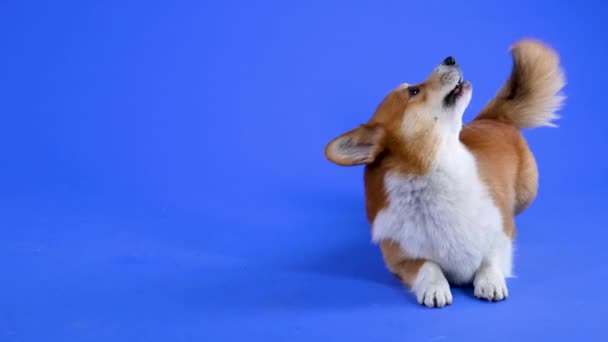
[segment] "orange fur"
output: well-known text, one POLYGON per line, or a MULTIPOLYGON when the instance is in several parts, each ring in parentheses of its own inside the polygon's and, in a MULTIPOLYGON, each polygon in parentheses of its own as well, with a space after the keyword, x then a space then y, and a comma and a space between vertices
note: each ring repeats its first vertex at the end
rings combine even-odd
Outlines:
POLYGON ((390 272, 399 278, 406 286, 411 287, 416 277, 419 270, 424 263, 425 260, 408 258, 398 243, 391 241, 381 241, 380 246, 385 263, 390 272))
POLYGON ((537 168, 535 163, 522 135, 513 126, 497 121, 483 120, 475 120, 462 129, 460 139, 476 157, 478 169, 482 180, 487 184, 492 194, 495 204, 499 209, 503 218, 503 228, 507 235, 513 238, 515 234, 515 230, 513 216, 520 211, 523 204, 531 202, 536 193, 537 185, 537 174, 528 170, 537 168), (521 184, 525 184, 525 189, 529 189, 529 193, 522 190, 521 184))
POLYGON ((513 67, 510 77, 494 98, 486 106, 476 118, 483 119, 490 119, 508 123, 519 129, 532 128, 543 126, 556 126, 552 121, 560 117, 554 113, 561 108, 565 96, 560 92, 565 83, 564 71, 559 66, 559 56, 547 45, 539 41, 531 39, 526 39, 518 42, 511 47, 511 51, 513 59, 513 67))

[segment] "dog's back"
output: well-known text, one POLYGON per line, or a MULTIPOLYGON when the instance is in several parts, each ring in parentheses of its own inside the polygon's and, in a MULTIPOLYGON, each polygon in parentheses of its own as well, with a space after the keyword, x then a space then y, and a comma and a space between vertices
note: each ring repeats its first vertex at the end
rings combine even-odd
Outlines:
POLYGON ((538 174, 536 162, 520 130, 544 126, 555 126, 553 121, 559 117, 554 113, 562 106, 564 97, 560 92, 565 83, 564 74, 559 65, 558 55, 550 48, 542 43, 532 40, 524 40, 512 46, 513 66, 510 77, 494 98, 486 106, 475 119, 464 127, 460 136, 462 142, 469 148, 476 158, 480 175, 490 186, 494 200, 505 218, 504 229, 508 235, 514 236, 514 228, 512 216, 520 213, 529 206, 536 196, 538 188, 538 174))

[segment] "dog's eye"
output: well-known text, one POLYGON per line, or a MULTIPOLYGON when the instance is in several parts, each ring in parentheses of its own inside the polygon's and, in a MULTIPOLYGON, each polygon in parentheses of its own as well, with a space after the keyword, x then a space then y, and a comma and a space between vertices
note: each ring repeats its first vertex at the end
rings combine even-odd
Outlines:
POLYGON ((414 96, 418 94, 419 92, 419 88, 417 87, 410 87, 408 88, 409 94, 410 96, 414 96))

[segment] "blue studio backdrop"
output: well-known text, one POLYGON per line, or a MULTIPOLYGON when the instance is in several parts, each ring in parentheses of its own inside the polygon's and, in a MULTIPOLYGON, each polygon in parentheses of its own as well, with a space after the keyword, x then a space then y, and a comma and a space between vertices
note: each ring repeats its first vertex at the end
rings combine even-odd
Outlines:
POLYGON ((475 341, 602 340, 608 337, 604 328, 608 295, 606 190, 608 186, 606 87, 608 46, 605 6, 601 1, 320 1, 47 1, 5 0, 0 2, 0 266, 0 341, 475 341), (442 310, 425 309, 385 268, 379 250, 371 242, 364 211, 362 167, 340 168, 325 160, 322 149, 331 138, 367 120, 383 96, 400 82, 419 82, 447 55, 455 56, 475 90, 464 120, 470 120, 495 93, 511 70, 510 45, 523 37, 534 37, 549 43, 559 52, 567 75, 566 102, 558 128, 545 128, 524 132, 541 168, 539 199, 518 220, 514 279, 509 279, 510 297, 502 303, 477 301, 470 288, 454 289, 454 304, 442 310))

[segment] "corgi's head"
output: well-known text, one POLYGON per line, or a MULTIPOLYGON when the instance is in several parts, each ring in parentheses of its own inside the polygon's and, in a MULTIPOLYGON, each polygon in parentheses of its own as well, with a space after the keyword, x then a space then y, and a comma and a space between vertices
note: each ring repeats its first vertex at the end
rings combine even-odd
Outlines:
POLYGON ((423 174, 432 164, 440 144, 447 143, 453 139, 457 139, 462 125, 462 116, 471 99, 472 87, 470 83, 463 80, 462 71, 453 57, 448 57, 434 69, 424 82, 417 84, 403 84, 390 92, 382 101, 368 122, 339 136, 328 143, 325 149, 325 155, 331 161, 339 165, 348 166, 374 163, 381 155, 390 156, 410 172, 423 174))

